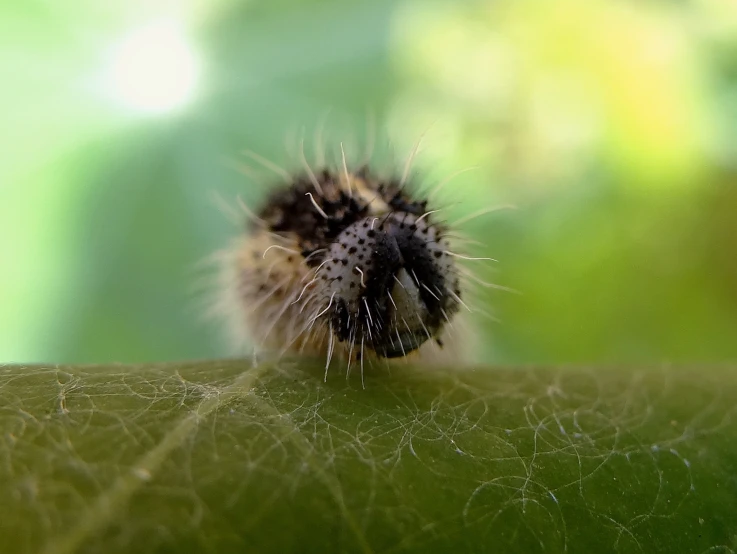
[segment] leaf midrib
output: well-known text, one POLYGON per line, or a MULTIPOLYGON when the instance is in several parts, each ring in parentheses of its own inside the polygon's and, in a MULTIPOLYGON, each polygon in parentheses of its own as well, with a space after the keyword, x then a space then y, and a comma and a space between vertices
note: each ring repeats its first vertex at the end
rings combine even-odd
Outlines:
POLYGON ((280 422, 279 427, 284 439, 293 443, 333 497, 350 529, 355 535, 364 552, 373 552, 361 528, 346 508, 339 482, 336 476, 328 473, 315 459, 314 450, 306 438, 288 415, 280 412, 270 403, 253 393, 254 384, 267 372, 274 369, 272 364, 261 364, 239 374, 232 382, 217 393, 204 398, 195 409, 170 429, 155 446, 139 458, 128 471, 121 475, 89 505, 85 511, 65 533, 49 540, 41 550, 42 554, 71 554, 77 551, 87 539, 105 529, 127 504, 134 494, 155 477, 164 463, 197 429, 201 421, 238 399, 249 401, 259 412, 280 422))

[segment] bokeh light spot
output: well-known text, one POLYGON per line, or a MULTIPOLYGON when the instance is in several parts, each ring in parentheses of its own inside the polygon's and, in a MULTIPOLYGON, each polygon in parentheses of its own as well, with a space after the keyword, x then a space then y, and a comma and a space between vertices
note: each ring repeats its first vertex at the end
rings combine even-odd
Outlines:
POLYGON ((134 30, 124 37, 114 50, 110 75, 110 84, 114 97, 127 107, 146 112, 166 112, 180 107, 192 99, 198 75, 198 65, 196 57, 187 41, 181 26, 170 20, 152 22, 134 30))

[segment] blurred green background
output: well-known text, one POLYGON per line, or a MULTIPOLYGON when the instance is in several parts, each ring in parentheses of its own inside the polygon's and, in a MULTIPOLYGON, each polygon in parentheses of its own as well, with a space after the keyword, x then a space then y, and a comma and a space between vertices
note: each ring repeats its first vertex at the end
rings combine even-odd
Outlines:
POLYGON ((433 183, 465 167, 479 167, 455 178, 443 198, 452 219, 487 205, 514 203, 521 209, 482 216, 465 227, 499 263, 479 273, 522 294, 490 291, 475 303, 491 309, 500 322, 483 321, 485 358, 494 362, 573 362, 716 361, 737 358, 737 4, 732 0, 652 1, 555 0, 505 0, 474 2, 296 0, 66 3, 33 0, 0 6, 0 146, 0 315, 0 361, 129 362, 225 356, 218 326, 204 318, 203 271, 198 262, 223 246, 238 230, 212 201, 214 193, 233 206, 237 194, 256 206, 267 188, 232 168, 246 147, 288 168, 295 160, 288 148, 305 128, 308 142, 328 108, 326 134, 362 149, 375 121, 378 159, 394 150, 399 167, 418 138, 426 131, 416 164, 433 183))

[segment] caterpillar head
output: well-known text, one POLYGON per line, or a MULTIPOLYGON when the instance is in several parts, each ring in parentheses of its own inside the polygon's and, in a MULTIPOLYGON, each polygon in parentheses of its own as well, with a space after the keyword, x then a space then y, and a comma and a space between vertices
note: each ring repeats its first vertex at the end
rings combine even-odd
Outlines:
POLYGON ((441 226, 430 223, 427 217, 400 211, 378 217, 371 216, 360 219, 343 229, 330 245, 326 254, 326 261, 317 272, 317 278, 322 281, 323 303, 330 308, 323 313, 336 340, 363 345, 372 350, 380 357, 390 358, 403 356, 419 348, 428 340, 438 341, 443 327, 459 308, 459 286, 457 274, 441 226))

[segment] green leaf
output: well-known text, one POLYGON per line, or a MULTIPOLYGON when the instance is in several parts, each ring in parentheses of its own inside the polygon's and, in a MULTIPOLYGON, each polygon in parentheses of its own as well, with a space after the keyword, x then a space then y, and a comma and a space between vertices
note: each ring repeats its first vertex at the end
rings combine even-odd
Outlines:
POLYGON ((0 367, 0 550, 14 553, 175 552, 733 552, 737 547, 737 375, 731 367, 567 368, 483 368, 439 371, 399 364, 391 369, 367 369, 364 389, 355 371, 348 380, 335 369, 324 383, 318 363, 292 360, 252 367, 247 362, 229 361, 141 366, 69 367, 0 367))

